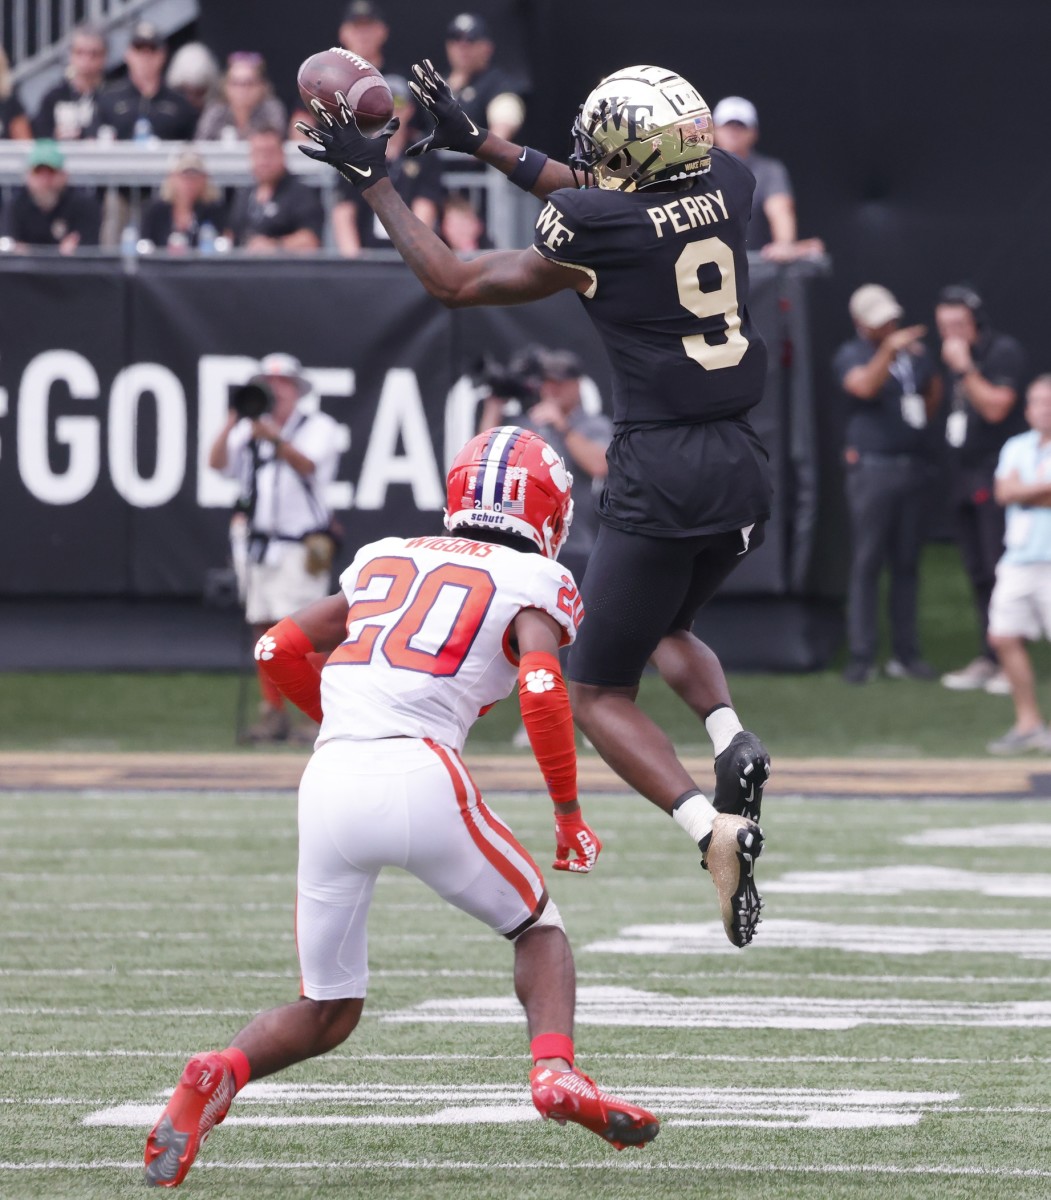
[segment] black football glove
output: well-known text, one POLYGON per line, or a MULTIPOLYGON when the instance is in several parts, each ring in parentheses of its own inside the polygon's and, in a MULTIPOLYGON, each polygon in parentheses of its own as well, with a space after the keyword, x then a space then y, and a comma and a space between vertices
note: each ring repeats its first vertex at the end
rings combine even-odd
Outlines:
POLYGON ((413 78, 409 80, 408 86, 419 105, 431 115, 436 124, 428 136, 410 146, 405 152, 407 157, 415 157, 436 149, 448 149, 467 154, 473 154, 486 138, 488 130, 477 127, 464 111, 453 95, 447 81, 438 73, 428 58, 412 67, 413 78))
POLYGON ((325 129, 312 127, 302 122, 297 122, 296 129, 315 142, 316 146, 299 145, 299 149, 309 157, 332 165, 347 181, 360 190, 364 190, 387 175, 386 149, 389 138, 399 127, 399 119, 395 117, 374 137, 366 137, 360 132, 345 96, 337 91, 335 97, 340 106, 340 121, 335 120, 326 110, 318 107, 317 116, 329 126, 325 129))

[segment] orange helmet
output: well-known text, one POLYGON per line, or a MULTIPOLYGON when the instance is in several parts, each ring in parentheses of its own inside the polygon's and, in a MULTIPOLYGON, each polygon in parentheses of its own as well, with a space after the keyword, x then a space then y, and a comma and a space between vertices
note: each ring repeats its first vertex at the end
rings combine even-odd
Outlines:
POLYGON ((566 538, 572 520, 571 475, 558 453, 538 434, 517 426, 500 426, 473 437, 459 452, 448 474, 445 526, 451 531, 469 528, 498 529, 527 538, 547 557, 555 559, 566 538))

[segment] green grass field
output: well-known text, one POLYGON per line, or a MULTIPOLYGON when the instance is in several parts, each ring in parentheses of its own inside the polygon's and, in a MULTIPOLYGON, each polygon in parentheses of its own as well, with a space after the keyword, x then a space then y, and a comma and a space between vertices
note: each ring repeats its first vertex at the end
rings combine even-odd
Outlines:
MULTIPOLYGON (((580 1065, 607 1087, 653 1107, 664 1120, 660 1138, 646 1150, 616 1153, 584 1130, 541 1123, 529 1105, 525 1032, 511 991, 509 947, 397 870, 383 875, 370 921, 372 984, 364 1022, 340 1051, 248 1088, 208 1144, 182 1191, 197 1197, 359 1196, 420 1199, 625 1197, 787 1200, 1045 1200, 1051 1192, 1051 1004, 1046 993, 1051 947, 1051 818, 1045 801, 815 801, 770 793, 763 810, 768 847, 758 867, 768 914, 751 949, 736 952, 721 935, 712 887, 678 828, 631 796, 589 796, 586 812, 607 843, 594 875, 548 877, 576 949, 580 989, 577 1038, 580 1065)), ((0 805, 0 1193, 5 1199, 141 1195, 142 1141, 190 1052, 222 1045, 257 1010, 294 998, 297 980, 292 931, 296 804, 291 794, 122 793, 8 793, 0 805)), ((552 852, 549 803, 543 796, 515 793, 489 797, 543 864, 552 852)))
MULTIPOLYGON (((843 683, 837 669, 807 675, 733 675, 731 682, 736 707, 750 727, 759 731, 775 756, 797 755, 973 756, 983 754, 986 742, 1004 732, 1014 721, 1010 699, 978 693, 951 693, 935 684, 881 680, 860 689, 843 683)), ((77 750, 233 750, 241 680, 230 674, 126 674, 0 673, 0 749, 77 750)), ((956 548, 933 544, 925 550, 920 630, 925 653, 941 671, 961 666, 977 652, 972 608, 956 548)), ((708 747, 706 736, 698 723, 655 676, 643 678, 642 702, 683 749, 708 747)), ((506 750, 519 721, 516 699, 500 704, 472 730, 471 747, 506 750)), ((1051 715, 1051 647, 1041 643, 1033 650, 1046 709, 1051 715)), ((254 686, 249 679, 244 685, 254 704, 254 686)))

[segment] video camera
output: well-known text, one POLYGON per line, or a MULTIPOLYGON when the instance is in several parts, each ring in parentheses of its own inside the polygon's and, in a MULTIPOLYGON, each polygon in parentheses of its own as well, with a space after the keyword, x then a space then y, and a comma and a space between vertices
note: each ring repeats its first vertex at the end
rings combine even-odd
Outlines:
POLYGON ((533 404, 538 399, 541 380, 537 351, 530 346, 514 355, 505 366, 489 355, 484 355, 470 369, 469 376, 474 386, 487 388, 491 395, 506 400, 515 400, 527 406, 533 404))
POLYGON ((267 384, 257 381, 251 381, 234 389, 230 397, 230 407, 241 417, 254 421, 272 410, 274 403, 273 393, 267 384))

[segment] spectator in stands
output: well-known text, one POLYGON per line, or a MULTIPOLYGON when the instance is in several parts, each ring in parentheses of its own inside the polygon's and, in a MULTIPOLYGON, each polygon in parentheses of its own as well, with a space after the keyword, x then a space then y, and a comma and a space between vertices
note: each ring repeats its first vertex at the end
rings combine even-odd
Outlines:
POLYGON ((140 234, 156 247, 176 251, 199 247, 202 230, 211 229, 211 239, 226 226, 226 216, 220 193, 208 175, 204 161, 196 151, 186 149, 176 157, 157 198, 146 208, 140 234))
POLYGON ((585 372, 580 358, 569 350, 531 346, 513 358, 506 372, 519 399, 511 407, 497 387, 483 405, 479 431, 510 421, 539 433, 563 458, 573 474, 574 517, 570 533, 559 557, 572 571, 578 582, 582 579, 598 532, 597 500, 607 474, 606 451, 614 433, 611 420, 601 412, 590 413, 583 407, 581 385, 585 372))
POLYGON ((824 253, 824 244, 817 237, 798 241, 796 214, 792 187, 786 167, 780 161, 755 152, 754 148, 758 139, 758 116, 755 105, 741 96, 728 96, 718 102, 713 111, 715 145, 743 160, 757 179, 747 239, 747 249, 761 252, 764 258, 774 261, 787 262, 824 253))
POLYGON ((893 655, 884 668, 889 678, 933 680, 937 673, 921 658, 917 627, 918 568, 922 544, 924 489, 928 479, 930 447, 927 428, 941 400, 941 382, 933 359, 922 344, 924 326, 898 327, 904 311, 890 291, 876 283, 859 287, 850 298, 849 309, 857 334, 838 349, 832 367, 848 403, 845 457, 852 546, 847 616, 849 660, 843 677, 851 684, 865 684, 874 678, 878 631, 879 580, 885 563, 889 569, 889 612, 893 655))
POLYGON ((935 313, 945 371, 947 400, 946 435, 950 455, 951 491, 958 542, 975 601, 983 652, 965 667, 942 676, 942 684, 953 690, 983 689, 994 694, 1009 694, 1010 686, 987 636, 989 605, 1004 539, 1005 517, 994 496, 994 477, 999 454, 1006 440, 1026 428, 1022 397, 1026 372, 1026 356, 1018 340, 989 328, 981 298, 967 285, 949 285, 938 294, 935 313))
MULTIPOLYGON (((441 181, 441 164, 436 156, 404 158, 404 150, 415 136, 411 126, 414 108, 406 79, 389 73, 385 77, 392 93, 395 114, 401 121, 400 128, 389 138, 386 151, 389 179, 413 213, 431 229, 437 229, 445 194, 441 181)), ((332 234, 337 248, 342 255, 350 257, 365 249, 390 248, 390 238, 358 190, 340 177, 336 186, 338 199, 332 210, 332 234)))
POLYGON ((998 566, 989 609, 989 636, 1011 688, 1016 717, 1014 726, 1004 735, 988 744, 989 752, 1000 755, 1032 750, 1051 755, 1051 737, 1037 701, 1034 672, 1024 640, 1051 636, 1051 373, 1038 376, 1028 387, 1025 414, 1031 429, 1007 440, 1001 450, 995 477, 995 497, 998 504, 1006 506, 1005 550, 998 566))
POLYGON ((204 140, 245 140, 255 129, 284 129, 287 123, 286 108, 274 94, 267 73, 265 59, 258 53, 241 51, 230 54, 222 81, 220 96, 205 109, 197 127, 197 138, 204 140))
POLYGON ((200 42, 190 42, 180 47, 171 58, 165 79, 167 86, 184 95, 199 116, 215 97, 219 88, 220 73, 218 63, 209 48, 200 42))
POLYGON ((98 245, 100 216, 97 204, 91 196, 71 188, 64 167, 64 157, 57 142, 49 139, 35 141, 29 155, 25 183, 4 205, 0 227, 3 236, 12 239, 19 250, 35 247, 54 247, 62 254, 72 254, 81 246, 98 245))
MULTIPOLYGON (((339 456, 336 422, 308 399, 311 389, 297 358, 276 352, 262 359, 259 372, 250 382, 267 406, 254 420, 234 406, 210 449, 208 465, 241 483, 241 497, 231 530, 231 548, 247 619, 256 640, 276 621, 329 594, 334 543, 328 534, 332 517, 323 492, 336 476, 339 456)), ((259 722, 246 732, 251 741, 280 741, 297 734, 288 717, 281 694, 260 671, 262 698, 259 722)), ((304 731, 305 740, 313 741, 317 729, 304 731)))
MULTIPOLYGON (((385 73, 389 70, 396 75, 405 73, 387 60, 385 48, 389 35, 389 28, 380 7, 371 0, 352 0, 346 7, 338 35, 340 45, 368 61, 385 73)), ((315 115, 299 104, 294 107, 288 125, 287 140, 299 142, 309 140, 295 127, 299 121, 313 124, 315 115)))
POLYGON ((451 249, 460 254, 469 254, 484 250, 493 249, 492 244, 486 233, 484 224, 479 214, 469 197, 461 193, 453 193, 447 197, 442 212, 440 231, 442 238, 451 249))
MULTIPOLYGON (((583 578, 598 532, 597 501, 607 474, 606 451, 614 433, 611 420, 601 412, 589 413, 582 404, 581 383, 585 368, 575 352, 531 346, 512 358, 506 374, 519 398, 511 405, 495 392, 483 404, 480 431, 507 422, 538 432, 559 453, 572 473, 573 521, 559 559, 579 582, 583 578)), ((521 724, 511 740, 514 746, 523 750, 531 745, 525 727, 521 724)))
POLYGON ((99 29, 87 23, 75 27, 70 37, 68 62, 63 80, 44 95, 33 121, 33 130, 36 137, 69 140, 80 139, 93 126, 98 96, 104 84, 107 49, 106 37, 99 29))
POLYGON ((163 140, 187 140, 193 137, 197 119, 196 110, 182 94, 165 85, 163 79, 166 56, 166 45, 156 26, 143 20, 135 26, 125 55, 128 77, 103 89, 98 99, 93 133, 112 128, 114 138, 122 140, 156 138, 163 140))
POLYGON ((383 72, 386 60, 385 48, 389 35, 389 28, 380 7, 371 0, 352 0, 347 6, 338 33, 339 42, 346 49, 365 59, 383 72))
POLYGON ((227 235, 235 245, 251 253, 266 254, 281 252, 312 252, 321 245, 324 223, 323 206, 316 190, 293 178, 286 166, 282 130, 257 130, 249 136, 249 158, 255 185, 241 191, 234 200, 227 235))
POLYGON ((0 44, 0 139, 30 139, 33 135, 31 127, 23 106, 13 83, 9 61, 4 48, 0 44))
POLYGON ((508 73, 492 63, 494 48, 486 22, 477 14, 461 13, 450 24, 447 30, 445 47, 449 66, 447 81, 463 110, 476 125, 486 127, 496 136, 511 139, 524 122, 525 106, 521 93, 523 89, 508 73))

